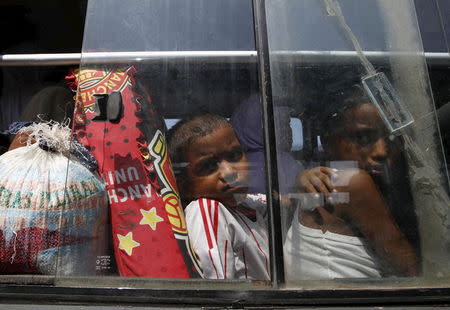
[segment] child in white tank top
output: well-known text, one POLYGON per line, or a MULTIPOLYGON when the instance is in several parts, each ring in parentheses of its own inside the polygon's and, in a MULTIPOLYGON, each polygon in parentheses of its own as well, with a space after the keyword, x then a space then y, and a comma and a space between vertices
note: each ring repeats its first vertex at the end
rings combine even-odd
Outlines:
POLYGON ((303 208, 296 213, 284 244, 286 277, 291 280, 372 277, 379 277, 385 273, 404 276, 415 276, 418 272, 418 259, 414 250, 394 221, 382 196, 374 180, 383 176, 386 170, 392 168, 392 160, 393 146, 383 122, 376 108, 364 94, 360 87, 356 86, 332 103, 341 106, 341 111, 332 113, 330 117, 321 124, 321 141, 328 160, 336 165, 353 163, 353 168, 334 169, 322 166, 306 170, 298 176, 298 183, 306 194, 325 197, 325 203, 315 208, 309 208, 304 204, 299 204, 303 208), (340 195, 348 198, 343 200, 334 199, 340 195))

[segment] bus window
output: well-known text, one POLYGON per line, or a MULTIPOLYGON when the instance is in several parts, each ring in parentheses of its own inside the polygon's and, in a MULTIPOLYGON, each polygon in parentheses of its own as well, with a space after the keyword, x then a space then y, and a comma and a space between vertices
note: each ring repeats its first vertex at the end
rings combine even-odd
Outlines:
POLYGON ((261 103, 258 94, 258 80, 255 64, 239 60, 254 51, 251 2, 223 1, 159 1, 147 2, 95 1, 88 5, 81 66, 72 78, 75 84, 76 104, 74 119, 74 133, 78 141, 90 151, 97 161, 99 174, 104 182, 110 210, 112 257, 107 257, 117 268, 116 276, 158 278, 193 278, 270 281, 270 258, 264 181, 264 147, 261 103), (232 32, 233 22, 240 25, 240 32, 232 32), (120 63, 115 62, 114 56, 124 56, 120 63), (119 16, 114 14, 119 9, 123 14, 119 16), (246 126, 252 124, 251 133, 246 126))
MULTIPOLYGON (((421 52, 421 43, 414 10, 409 1, 399 1, 395 7, 385 1, 304 1, 268 2, 265 6, 267 17, 269 52, 275 124, 284 122, 280 107, 287 106, 293 111, 301 110, 304 132, 313 143, 306 144, 312 150, 302 152, 304 169, 297 177, 298 187, 285 194, 291 199, 282 199, 284 266, 287 287, 336 287, 343 284, 355 287, 362 285, 381 285, 396 276, 399 284, 404 283, 403 278, 412 277, 419 283, 422 277, 441 278, 448 274, 447 254, 442 245, 447 243, 446 222, 449 199, 447 179, 425 62, 421 52), (354 55, 347 60, 333 56, 340 54, 354 55), (376 90, 366 83, 375 78, 376 90), (304 94, 300 100, 296 98, 295 93, 304 94), (350 282, 354 278, 366 280, 359 282, 350 282), (381 71, 387 78, 380 78, 381 71), (402 126, 393 127, 394 122, 402 126), (429 184, 427 191, 424 184, 429 184)), ((278 166, 280 195, 285 181, 278 166)), ((275 136, 278 141, 284 141, 285 133, 277 130, 275 136)), ((278 157, 286 156, 278 147, 278 157)))
POLYGON ((361 0, 152 0, 40 1, 10 0, 0 3, 2 34, 0 70, 0 294, 5 300, 38 303, 75 303, 94 308, 98 303, 178 305, 261 306, 364 304, 386 305, 404 301, 445 303, 448 299, 448 170, 442 149, 449 159, 448 27, 445 0, 361 0))

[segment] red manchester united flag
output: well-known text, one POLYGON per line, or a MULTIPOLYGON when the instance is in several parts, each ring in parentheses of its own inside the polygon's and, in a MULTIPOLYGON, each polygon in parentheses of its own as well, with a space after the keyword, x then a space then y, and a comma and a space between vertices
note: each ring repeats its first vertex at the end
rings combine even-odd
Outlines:
POLYGON ((184 216, 180 202, 164 136, 165 125, 150 98, 134 79, 135 68, 131 67, 124 70, 84 69, 68 78, 69 85, 73 87, 77 86, 76 107, 74 118, 74 129, 77 139, 87 147, 97 160, 99 173, 105 182, 108 194, 111 214, 112 236, 116 261, 121 276, 177 278, 199 277, 199 269, 190 247, 184 216))

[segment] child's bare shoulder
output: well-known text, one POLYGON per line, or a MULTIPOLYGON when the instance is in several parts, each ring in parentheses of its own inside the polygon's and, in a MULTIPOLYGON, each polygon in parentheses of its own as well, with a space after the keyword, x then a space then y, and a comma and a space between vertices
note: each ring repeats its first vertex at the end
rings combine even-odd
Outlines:
POLYGON ((337 172, 336 180, 340 185, 335 187, 339 193, 345 193, 347 198, 344 204, 336 205, 336 210, 340 215, 356 221, 356 226, 365 225, 372 225, 373 220, 387 219, 387 210, 383 199, 371 176, 366 171, 359 169, 348 169, 337 172))
POLYGON ((356 168, 351 168, 347 169, 341 170, 336 171, 335 175, 332 180, 335 187, 339 192, 360 193, 361 191, 365 191, 375 189, 375 185, 373 180, 371 176, 364 170, 356 168))

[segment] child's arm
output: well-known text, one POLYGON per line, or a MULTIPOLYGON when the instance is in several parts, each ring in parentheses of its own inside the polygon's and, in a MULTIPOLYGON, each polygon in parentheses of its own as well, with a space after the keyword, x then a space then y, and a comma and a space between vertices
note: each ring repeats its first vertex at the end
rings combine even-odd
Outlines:
POLYGON ((335 205, 337 215, 348 221, 358 229, 366 238, 369 242, 369 244, 383 260, 389 263, 399 274, 407 276, 417 275, 418 271, 418 260, 412 247, 408 242, 389 213, 388 209, 370 175, 363 170, 355 169, 338 172, 338 178, 349 179, 349 185, 337 188, 339 192, 349 192, 349 200, 348 204, 335 205))
POLYGON ((225 218, 219 215, 221 208, 225 208, 218 201, 207 199, 199 199, 190 203, 185 209, 186 219, 190 240, 193 248, 200 261, 203 272, 203 277, 209 279, 225 279, 231 276, 232 278, 233 265, 230 259, 233 259, 231 242, 226 223, 225 218))

